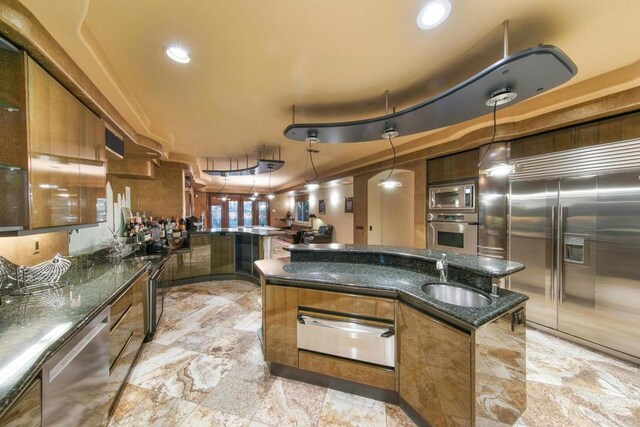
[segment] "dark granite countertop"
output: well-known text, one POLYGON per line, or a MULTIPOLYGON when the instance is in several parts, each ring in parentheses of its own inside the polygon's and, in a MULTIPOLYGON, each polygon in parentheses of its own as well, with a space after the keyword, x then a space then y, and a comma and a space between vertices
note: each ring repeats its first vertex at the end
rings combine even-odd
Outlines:
POLYGON ((0 414, 2 414, 13 401, 39 372, 47 358, 58 349, 106 306, 112 302, 124 288, 139 276, 149 265, 149 259, 131 258, 114 263, 109 262, 86 268, 72 268, 62 276, 60 280, 68 281, 68 285, 57 290, 26 297, 3 296, 0 306, 0 381, 0 414))
POLYGON ((426 249, 373 245, 368 245, 334 244, 305 244, 289 245, 283 249, 293 252, 330 252, 345 256, 356 254, 367 254, 396 255, 405 258, 421 259, 434 262, 439 260, 445 253, 449 266, 490 277, 499 278, 513 274, 524 269, 524 265, 516 262, 508 261, 487 257, 426 249))
POLYGON ((273 227, 254 226, 256 227, 248 227, 226 228, 214 228, 208 229, 201 231, 191 231, 190 234, 194 236, 201 235, 227 233, 241 233, 257 235, 262 236, 272 236, 286 234, 283 230, 273 227))
POLYGON ((476 308, 460 306, 444 303, 430 297, 420 289, 426 283, 439 283, 439 277, 434 274, 389 266, 339 262, 292 262, 286 258, 276 258, 269 260, 261 260, 254 263, 264 278, 275 284, 288 285, 392 297, 406 301, 435 315, 441 315, 447 320, 466 329, 475 329, 487 323, 528 299, 527 296, 504 289, 499 289, 499 297, 491 297, 488 292, 462 283, 452 281, 448 284, 471 289, 480 292, 493 301, 489 306, 476 308))

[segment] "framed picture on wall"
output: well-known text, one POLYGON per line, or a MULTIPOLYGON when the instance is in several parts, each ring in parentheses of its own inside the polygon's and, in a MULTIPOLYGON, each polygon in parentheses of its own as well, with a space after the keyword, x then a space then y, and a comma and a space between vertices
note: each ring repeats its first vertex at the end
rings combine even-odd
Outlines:
POLYGON ((353 197, 346 197, 345 200, 345 213, 353 213, 353 197))
POLYGON ((326 204, 324 199, 320 200, 319 199, 318 211, 319 209, 319 214, 326 214, 326 204))

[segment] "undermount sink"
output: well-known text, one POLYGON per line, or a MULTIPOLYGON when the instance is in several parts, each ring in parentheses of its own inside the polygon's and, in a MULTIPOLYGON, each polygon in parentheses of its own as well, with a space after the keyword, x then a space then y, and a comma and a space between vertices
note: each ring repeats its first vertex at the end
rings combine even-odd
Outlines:
POLYGON ((493 300, 478 292, 464 288, 445 284, 424 284, 421 289, 430 297, 442 302, 455 305, 467 307, 484 307, 490 305, 493 300))

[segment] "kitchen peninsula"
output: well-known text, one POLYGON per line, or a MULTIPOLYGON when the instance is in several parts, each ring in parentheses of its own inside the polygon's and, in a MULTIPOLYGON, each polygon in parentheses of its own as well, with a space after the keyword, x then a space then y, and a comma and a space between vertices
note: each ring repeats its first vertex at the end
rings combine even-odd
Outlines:
POLYGON ((379 246, 327 244, 329 245, 290 245, 291 257, 255 262, 262 276, 263 320, 263 351, 273 374, 342 390, 399 404, 416 423, 423 425, 440 425, 455 422, 472 425, 488 422, 514 423, 526 408, 526 373, 525 308, 526 296, 500 288, 497 296, 490 295, 492 284, 524 268, 522 264, 488 258, 426 250, 379 246), (447 291, 480 297, 445 301, 450 295, 429 293, 429 286, 442 286, 436 266, 443 254, 448 257, 447 291))
POLYGON ((285 234, 281 230, 271 227, 237 227, 235 228, 215 228, 199 231, 191 231, 189 235, 189 241, 190 250, 172 256, 170 265, 174 270, 173 280, 175 285, 193 283, 208 280, 216 280, 234 278, 239 278, 258 283, 258 273, 254 268, 253 262, 259 260, 270 258, 273 236, 285 234))

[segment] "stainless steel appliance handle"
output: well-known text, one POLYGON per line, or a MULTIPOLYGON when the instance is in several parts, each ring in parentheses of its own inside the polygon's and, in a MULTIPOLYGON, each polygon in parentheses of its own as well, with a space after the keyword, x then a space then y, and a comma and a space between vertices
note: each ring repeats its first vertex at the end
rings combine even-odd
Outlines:
POLYGON ((563 260, 564 259, 563 252, 564 228, 564 222, 565 208, 561 205, 559 205, 558 212, 558 225, 557 248, 556 266, 557 272, 557 297, 560 305, 564 300, 564 295, 563 273, 564 269, 563 260))
POLYGON ((91 342, 109 323, 109 316, 107 316, 95 327, 68 353, 49 371, 49 377, 48 379, 49 383, 53 382, 58 375, 88 346, 91 342))
POLYGON ((384 338, 388 338, 394 336, 395 332, 393 327, 380 327, 367 325, 354 322, 344 321, 336 321, 315 317, 304 315, 298 315, 297 318, 298 322, 303 325, 323 327, 345 331, 376 336, 384 338))
POLYGON ((551 286, 550 290, 549 301, 554 302, 556 293, 556 283, 557 269, 560 267, 556 265, 557 261, 556 246, 556 217, 556 206, 551 206, 551 244, 552 248, 551 253, 551 286))

